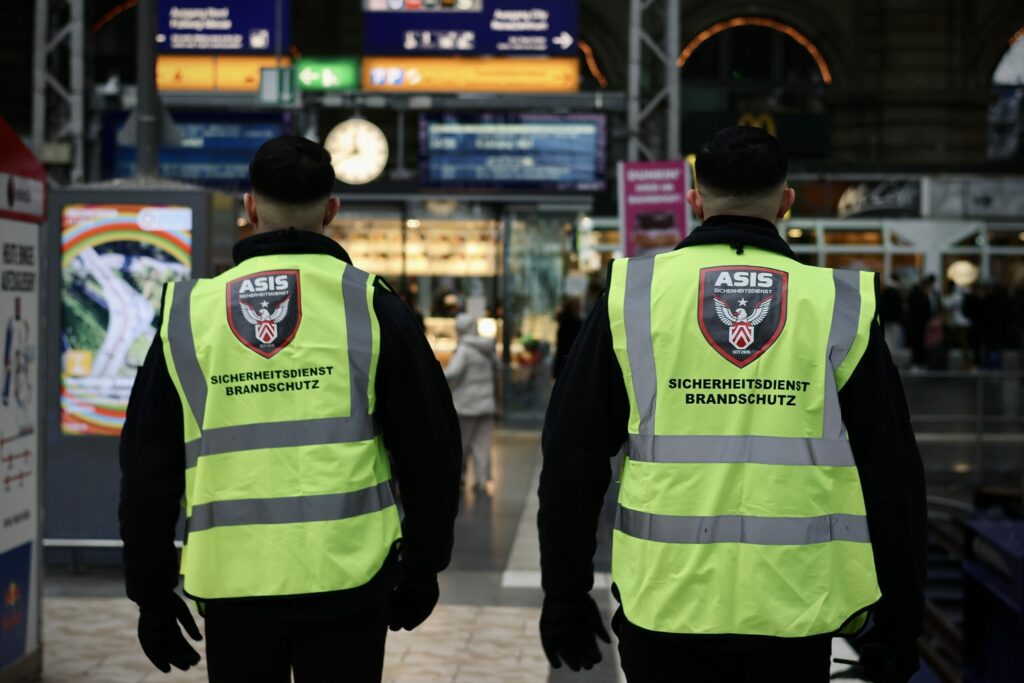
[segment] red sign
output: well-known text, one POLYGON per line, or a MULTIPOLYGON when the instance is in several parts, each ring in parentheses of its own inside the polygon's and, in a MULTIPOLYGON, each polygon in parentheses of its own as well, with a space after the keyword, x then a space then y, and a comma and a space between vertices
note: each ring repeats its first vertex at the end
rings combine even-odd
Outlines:
POLYGON ((663 162, 624 162, 619 164, 619 208, 621 220, 620 232, 624 256, 648 256, 672 250, 687 234, 686 192, 689 188, 688 167, 685 161, 667 161, 663 162))

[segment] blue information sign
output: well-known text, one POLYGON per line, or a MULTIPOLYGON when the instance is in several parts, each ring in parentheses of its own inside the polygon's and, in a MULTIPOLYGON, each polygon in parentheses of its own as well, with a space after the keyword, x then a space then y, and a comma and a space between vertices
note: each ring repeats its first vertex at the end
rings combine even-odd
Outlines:
POLYGON ((518 55, 543 54, 568 55, 575 54, 574 46, 578 35, 578 0, 460 0, 448 2, 432 2, 421 0, 364 0, 363 22, 364 54, 391 55, 417 54, 518 55))
MULTIPOLYGON (((176 112, 173 116, 181 141, 180 146, 160 148, 158 159, 160 176, 202 185, 224 188, 244 188, 248 182, 248 167, 254 154, 263 143, 289 131, 281 115, 237 113, 233 114, 194 112, 176 112)), ((136 148, 117 145, 117 134, 125 123, 125 115, 113 115, 108 121, 106 141, 107 177, 132 177, 136 169, 136 148)))
POLYGON ((290 0, 159 0, 159 18, 157 40, 159 48, 163 52, 209 54, 274 54, 279 43, 282 53, 287 54, 290 43, 290 0), (282 24, 278 28, 279 15, 282 24))
POLYGON ((465 115, 423 113, 420 120, 420 159, 421 181, 426 186, 456 188, 502 188, 545 189, 565 191, 602 191, 605 186, 605 117, 601 114, 546 115, 522 114, 487 114, 465 115))

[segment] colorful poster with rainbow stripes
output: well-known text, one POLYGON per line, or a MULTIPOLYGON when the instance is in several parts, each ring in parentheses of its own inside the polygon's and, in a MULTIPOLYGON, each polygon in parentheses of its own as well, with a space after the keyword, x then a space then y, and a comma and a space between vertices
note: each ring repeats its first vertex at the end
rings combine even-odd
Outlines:
POLYGON ((61 429, 64 434, 119 436, 135 376, 156 334, 164 283, 191 277, 192 208, 180 206, 110 205, 65 205, 62 214, 62 318, 61 429))

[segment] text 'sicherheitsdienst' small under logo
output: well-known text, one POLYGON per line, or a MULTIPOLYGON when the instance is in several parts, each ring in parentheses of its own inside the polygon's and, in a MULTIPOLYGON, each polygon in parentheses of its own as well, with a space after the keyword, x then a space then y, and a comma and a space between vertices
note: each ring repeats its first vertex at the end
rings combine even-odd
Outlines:
POLYGON ((270 358, 287 346, 296 335, 301 319, 301 300, 299 270, 276 270, 256 273, 230 281, 227 285, 226 296, 228 322, 233 332, 242 344, 266 358, 270 358))
POLYGON ((704 268, 700 272, 699 309, 698 314, 702 335, 718 353, 738 367, 744 367, 758 358, 777 340, 785 325, 787 312, 788 273, 773 269, 745 266, 704 268))

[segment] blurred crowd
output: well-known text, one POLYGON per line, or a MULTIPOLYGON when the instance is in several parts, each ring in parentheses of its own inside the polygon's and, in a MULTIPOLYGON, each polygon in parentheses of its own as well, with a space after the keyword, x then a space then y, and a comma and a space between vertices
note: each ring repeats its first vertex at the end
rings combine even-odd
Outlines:
POLYGON ((945 370, 996 369, 1018 365, 1024 343, 1024 286, 1011 288, 999 284, 980 282, 969 285, 946 281, 940 287, 935 275, 928 275, 911 285, 895 279, 882 290, 879 306, 879 314, 887 342, 898 364, 909 365, 911 370, 945 370))

